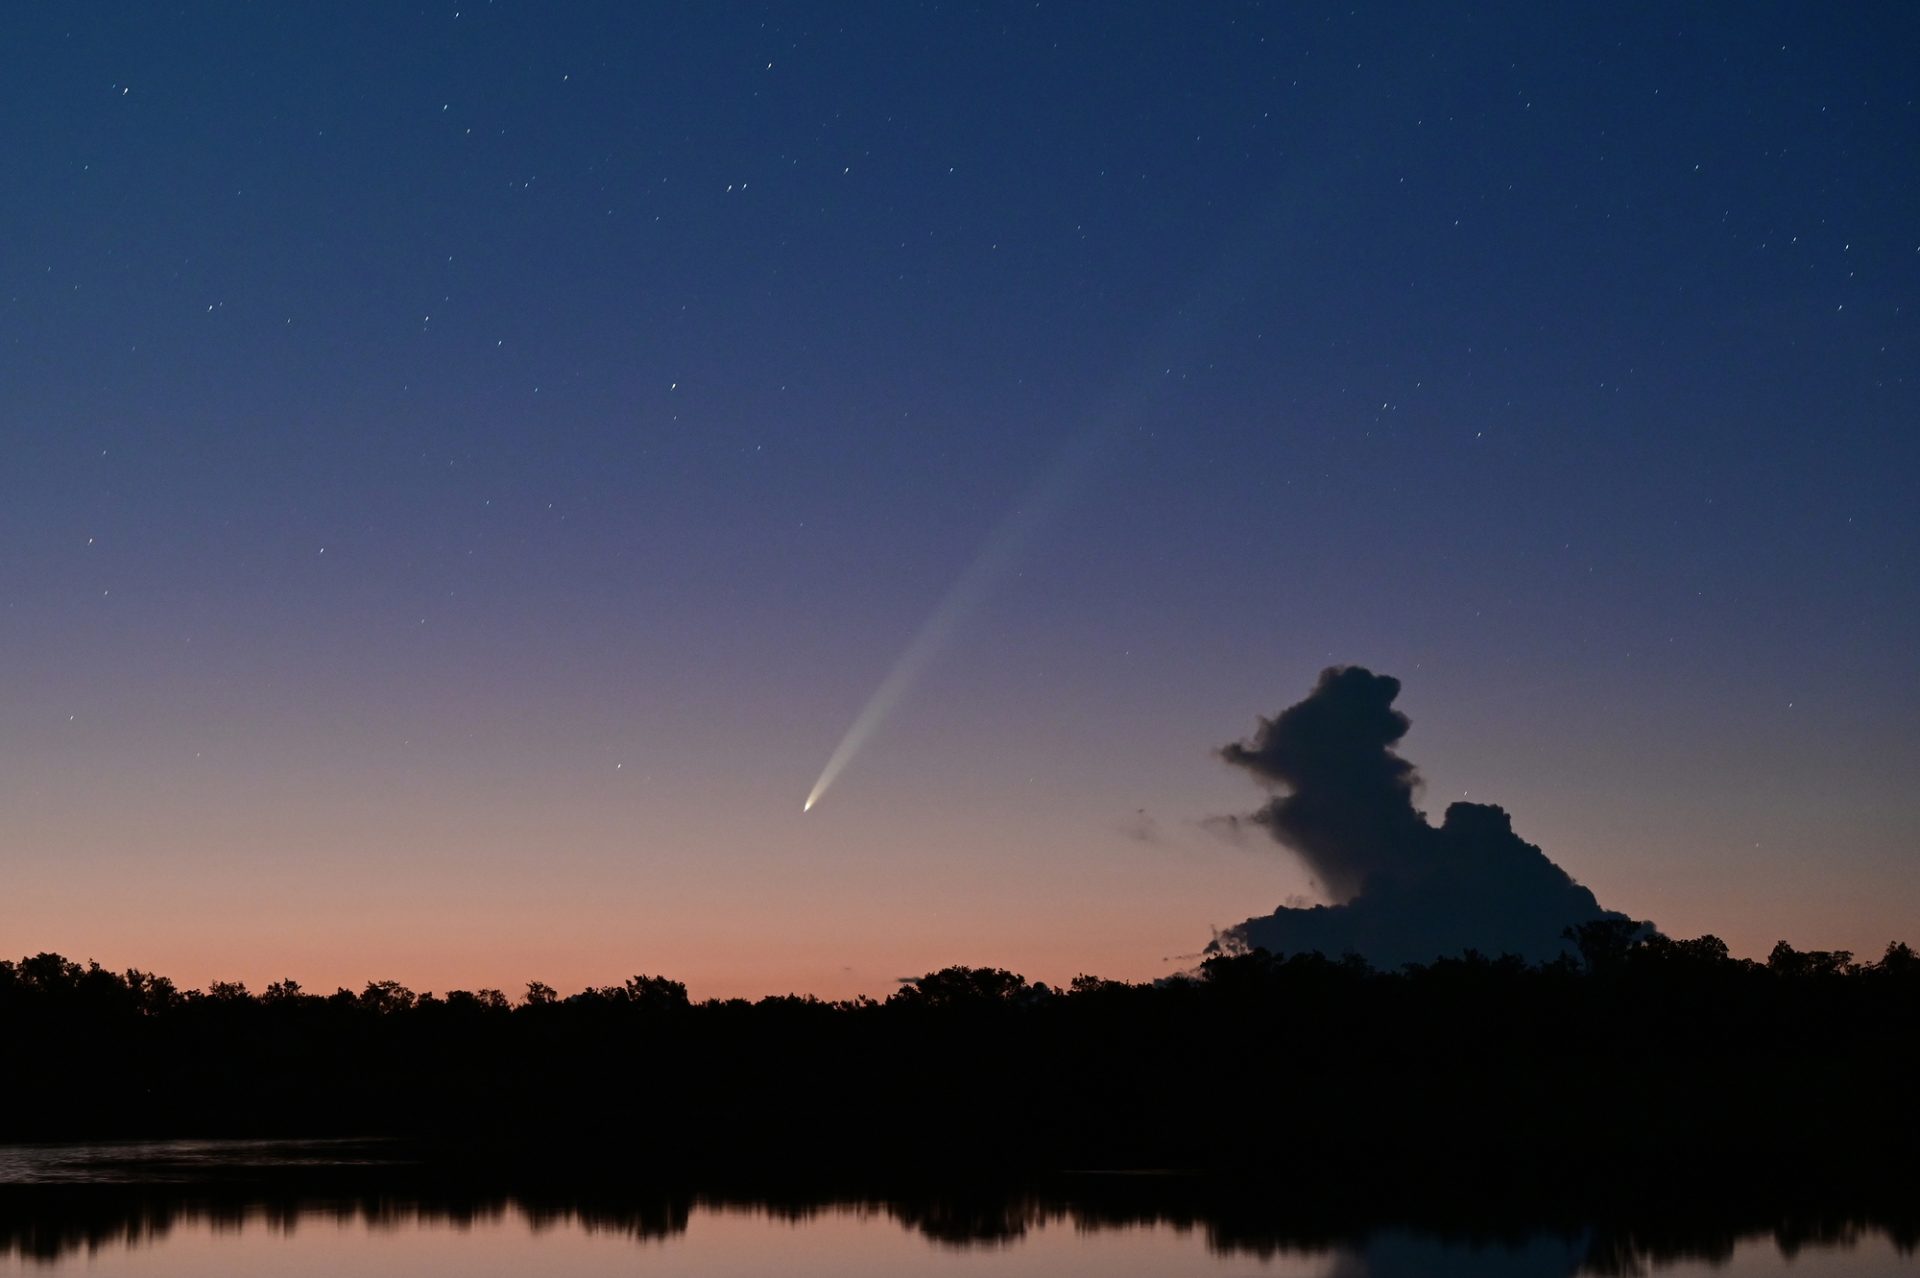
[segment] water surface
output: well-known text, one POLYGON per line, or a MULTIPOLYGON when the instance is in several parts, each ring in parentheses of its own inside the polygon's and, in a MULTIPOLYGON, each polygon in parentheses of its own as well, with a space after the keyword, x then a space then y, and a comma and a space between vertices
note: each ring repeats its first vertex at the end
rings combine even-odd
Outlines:
POLYGON ((1343 1210, 1321 1217, 1279 1194, 1214 1191, 1180 1179, 1082 1177, 1013 1191, 752 1195, 605 1188, 484 1189, 389 1174, 403 1162, 382 1146, 347 1142, 174 1142, 142 1145, 0 1148, 0 1274, 102 1278, 244 1275, 474 1276, 539 1274, 565 1278, 644 1273, 700 1278, 743 1278, 747 1275, 945 1275, 992 1278, 1032 1275, 1269 1275, 1308 1278, 1566 1277, 1582 1274, 1920 1278, 1912 1224, 1880 1215, 1815 1214, 1729 1224, 1725 1212, 1690 1224, 1684 1215, 1552 1225, 1377 1221, 1343 1210))

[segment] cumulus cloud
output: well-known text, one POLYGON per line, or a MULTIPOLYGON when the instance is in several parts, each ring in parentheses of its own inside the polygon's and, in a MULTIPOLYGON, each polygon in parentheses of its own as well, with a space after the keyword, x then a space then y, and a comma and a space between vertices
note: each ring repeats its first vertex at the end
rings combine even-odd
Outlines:
POLYGON ((1543 961, 1566 951, 1565 930, 1597 919, 1626 917, 1601 907, 1592 893, 1513 831, 1508 813, 1495 805, 1452 803, 1436 828, 1415 805, 1418 771, 1394 749, 1410 727, 1408 717, 1393 707, 1401 683, 1358 666, 1327 668, 1308 697, 1261 724, 1250 740, 1226 745, 1219 755, 1275 792, 1265 805, 1245 818, 1297 854, 1335 904, 1306 907, 1287 905, 1224 930, 1210 949, 1263 948, 1276 952, 1358 953, 1381 967, 1428 960, 1470 949, 1543 961))

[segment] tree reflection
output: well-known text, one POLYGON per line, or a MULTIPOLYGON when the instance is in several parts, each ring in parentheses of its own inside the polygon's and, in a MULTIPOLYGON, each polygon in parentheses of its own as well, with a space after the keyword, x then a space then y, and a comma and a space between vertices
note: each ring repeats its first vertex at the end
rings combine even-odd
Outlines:
POLYGON ((833 1214, 889 1222, 943 1248, 1015 1247, 1038 1230, 1061 1226, 1085 1233, 1146 1228, 1198 1232, 1213 1253, 1267 1261, 1290 1257, 1325 1257, 1335 1278, 1394 1278, 1458 1274, 1516 1278, 1566 1278, 1574 1274, 1635 1275, 1682 1260, 1724 1265, 1744 1244, 1769 1243, 1786 1259, 1808 1248, 1851 1248, 1880 1237, 1908 1256, 1920 1241, 1920 1211, 1907 1204, 1858 1212, 1778 1209, 1771 1213, 1709 1210, 1690 1216, 1629 1211, 1575 1223, 1549 1216, 1453 1217, 1392 1209, 1375 1216, 1299 1199, 1261 1186, 1169 1177, 1075 1177, 1037 1187, 876 1193, 834 1189, 745 1192, 539 1188, 453 1188, 415 1183, 413 1173, 396 1170, 381 1188, 350 1190, 365 1170, 316 1179, 304 1170, 275 1187, 249 1183, 176 1185, 62 1184, 0 1186, 0 1258, 47 1262, 141 1248, 196 1230, 238 1233, 259 1229, 292 1236, 312 1222, 382 1232, 500 1227, 519 1219, 535 1232, 573 1229, 646 1243, 681 1236, 697 1213, 765 1214, 799 1225, 833 1214))

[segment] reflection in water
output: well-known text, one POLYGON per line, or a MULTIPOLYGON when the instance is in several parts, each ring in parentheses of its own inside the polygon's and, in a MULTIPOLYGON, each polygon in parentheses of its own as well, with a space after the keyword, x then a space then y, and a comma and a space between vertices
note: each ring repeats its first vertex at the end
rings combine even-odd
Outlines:
POLYGON ((389 1141, 338 1139, 316 1140, 191 1140, 136 1141, 61 1145, 55 1144, 0 1145, 0 1186, 62 1183, 127 1184, 194 1183, 332 1168, 387 1166, 396 1160, 395 1145, 389 1141))
POLYGON ((1920 1209, 1898 1194, 1866 1212, 1753 1210, 1697 1206, 1686 1216, 1644 1208, 1561 1218, 1482 1211, 1355 1213, 1351 1201, 1309 1200, 1277 1187, 1167 1176, 1080 1176, 1009 1190, 863 1193, 826 1190, 753 1194, 525 1184, 527 1180, 448 1183, 444 1172, 409 1163, 393 1145, 359 1142, 194 1142, 57 1147, 0 1147, 0 1265, 46 1272, 86 1266, 90 1274, 159 1278, 177 1272, 427 1271, 592 1273, 627 1267, 607 1248, 671 1245, 678 1271, 718 1276, 767 1265, 789 1273, 965 1269, 970 1273, 1143 1273, 1202 1268, 1319 1278, 1544 1278, 1717 1270, 1728 1275, 1819 1272, 1919 1275, 1920 1209))
POLYGON ((1565 1278, 1577 1274, 1637 1274, 1700 1261, 1731 1275, 1779 1273, 1793 1256, 1826 1254, 1846 1273, 1918 1274, 1913 1235, 1871 1220, 1838 1220, 1641 1233, 1627 1227, 1498 1234, 1405 1228, 1315 1230, 1275 1210, 1264 1225, 1242 1203, 1214 1216, 1191 1203, 1156 1210, 1136 1188, 1120 1203, 1069 1194, 742 1199, 710 1194, 559 1195, 516 1193, 269 1194, 204 1187, 67 1186, 0 1187, 0 1259, 8 1269, 86 1268, 90 1274, 252 1271, 265 1264, 287 1273, 347 1266, 367 1273, 473 1268, 463 1257, 477 1245, 496 1261, 511 1253, 546 1272, 583 1275, 622 1267, 606 1246, 671 1243, 680 1272, 731 1274, 755 1254, 775 1258, 786 1272, 845 1272, 887 1260, 923 1272, 959 1267, 975 1273, 1158 1272, 1167 1267, 1230 1267, 1233 1271, 1346 1278, 1443 1278, 1455 1274, 1499 1278, 1565 1278))

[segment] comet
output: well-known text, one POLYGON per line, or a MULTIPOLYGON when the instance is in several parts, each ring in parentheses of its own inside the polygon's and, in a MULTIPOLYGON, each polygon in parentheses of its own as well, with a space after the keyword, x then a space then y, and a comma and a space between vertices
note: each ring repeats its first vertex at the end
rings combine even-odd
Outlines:
POLYGON ((1032 535, 1092 471, 1094 460, 1111 433, 1110 418, 1074 435, 1022 500, 994 526, 971 561, 938 602, 929 616, 905 647, 843 735, 803 805, 803 814, 810 811, 913 687, 956 630, 1009 570, 1032 535))
POLYGON ((1250 224, 1237 243, 1238 251, 1223 253, 1188 302, 1165 317, 1130 383, 1113 391, 1103 410, 1092 415, 1090 424, 1076 433, 1023 501, 994 527, 977 553, 905 647, 844 734, 803 804, 803 814, 810 812, 914 685, 960 625, 1005 573, 1035 530, 1093 470, 1097 455, 1141 421, 1149 403, 1165 396, 1174 384, 1175 366, 1185 366, 1230 314, 1232 299, 1244 293, 1259 267, 1277 250, 1265 221, 1250 224))
POLYGON ((1011 565, 1020 548, 1058 500, 1074 466, 1071 459, 1074 449, 1027 501, 1003 518, 897 658, 841 738, 803 805, 803 814, 810 811, 913 687, 955 630, 1011 565))

